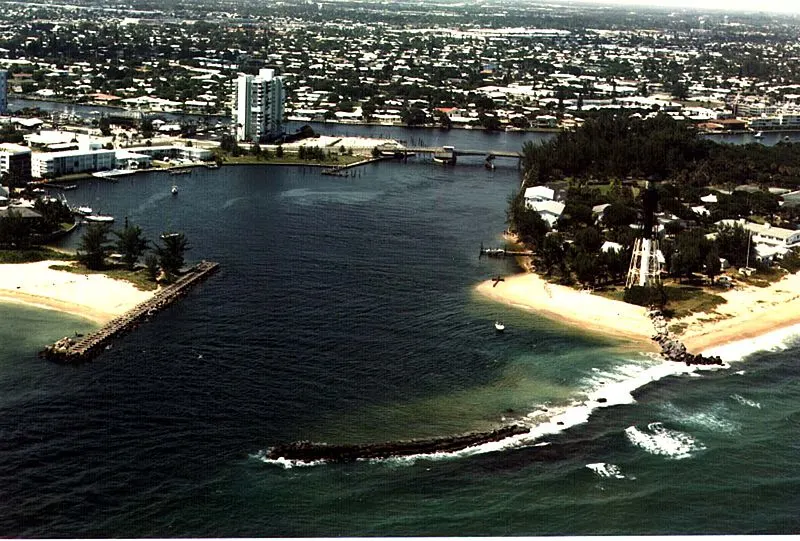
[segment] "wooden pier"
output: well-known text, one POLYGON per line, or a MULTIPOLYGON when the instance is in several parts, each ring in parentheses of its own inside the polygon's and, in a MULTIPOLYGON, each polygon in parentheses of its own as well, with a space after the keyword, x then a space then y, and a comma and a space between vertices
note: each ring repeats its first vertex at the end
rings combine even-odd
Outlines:
POLYGON ((75 363, 89 360, 104 350, 111 339, 135 328, 140 321, 155 314, 158 310, 162 309, 187 293, 189 289, 197 284, 218 270, 219 264, 214 262, 202 261, 182 276, 175 282, 157 292, 154 297, 139 304, 126 313, 112 320, 100 329, 84 337, 80 337, 76 340, 69 337, 62 338, 54 344, 48 346, 40 352, 40 356, 55 361, 67 363, 75 363))
POLYGON ((484 256, 497 258, 512 257, 533 257, 535 254, 531 251, 521 251, 507 250, 503 248, 484 248, 482 244, 479 253, 479 258, 484 256))

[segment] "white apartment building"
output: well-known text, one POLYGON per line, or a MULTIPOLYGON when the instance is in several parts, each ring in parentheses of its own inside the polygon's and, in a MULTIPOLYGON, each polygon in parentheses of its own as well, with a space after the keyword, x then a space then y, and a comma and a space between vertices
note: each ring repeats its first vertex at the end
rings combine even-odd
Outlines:
POLYGON ((75 150, 69 151, 46 153, 33 153, 31 164, 31 170, 33 178, 50 178, 74 173, 110 170, 116 168, 116 152, 112 150, 75 150))
POLYGON ((244 75, 239 76, 236 82, 234 117, 236 125, 236 138, 240 141, 258 141, 264 138, 270 138, 278 136, 283 133, 283 122, 285 95, 282 79, 274 74, 274 69, 261 69, 258 76, 244 75))
POLYGON ((5 115, 7 112, 7 101, 8 79, 8 71, 4 70, 0 70, 0 115, 5 115))
POLYGON ((31 150, 24 146, 6 143, 7 144, 0 144, 0 177, 5 185, 12 187, 23 186, 31 180, 31 150))

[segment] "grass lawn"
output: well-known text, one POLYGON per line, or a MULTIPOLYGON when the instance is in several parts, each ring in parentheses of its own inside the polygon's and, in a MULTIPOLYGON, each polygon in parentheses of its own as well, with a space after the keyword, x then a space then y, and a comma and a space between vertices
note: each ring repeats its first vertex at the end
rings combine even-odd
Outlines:
POLYGON ((50 260, 54 260, 65 261, 74 260, 75 256, 47 248, 37 247, 25 250, 0 250, 0 263, 26 263, 50 260))
POLYGON ((77 274, 104 274, 113 279, 125 280, 132 283, 138 289, 144 291, 151 291, 157 289, 158 284, 150 280, 145 269, 140 270, 130 271, 122 267, 110 267, 103 270, 90 270, 81 265, 52 265, 49 267, 55 270, 65 271, 77 274))
POLYGON ((667 285, 665 288, 668 300, 665 314, 673 318, 680 318, 696 312, 702 312, 707 313, 713 311, 717 306, 726 302, 724 298, 717 294, 711 293, 700 287, 676 285, 667 285))
MULTIPOLYGON (((668 301, 664 312, 666 316, 673 318, 680 318, 695 312, 711 312, 717 306, 726 302, 724 298, 703 288, 685 285, 672 284, 665 286, 668 301)), ((596 294, 610 299, 624 302, 624 288, 620 286, 595 289, 596 294)))

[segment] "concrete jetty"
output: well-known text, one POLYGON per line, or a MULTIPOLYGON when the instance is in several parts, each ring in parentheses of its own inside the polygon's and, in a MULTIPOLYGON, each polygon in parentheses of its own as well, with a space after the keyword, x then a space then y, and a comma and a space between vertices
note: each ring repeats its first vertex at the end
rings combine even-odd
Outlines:
POLYGON ((140 321, 147 317, 154 315, 157 311, 167 306, 187 293, 189 289, 217 271, 219 267, 218 263, 206 261, 202 261, 193 267, 175 282, 157 292, 154 297, 139 304, 126 313, 112 320, 99 330, 83 337, 76 339, 65 337, 46 347, 40 352, 40 356, 55 361, 67 363, 74 363, 89 360, 103 350, 111 339, 136 327, 140 321))

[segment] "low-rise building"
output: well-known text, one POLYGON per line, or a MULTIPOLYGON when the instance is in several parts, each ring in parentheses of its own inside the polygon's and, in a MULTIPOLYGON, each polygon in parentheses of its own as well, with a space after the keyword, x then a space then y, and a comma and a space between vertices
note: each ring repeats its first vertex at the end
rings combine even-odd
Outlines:
POLYGON ((526 204, 543 201, 552 201, 555 195, 555 191, 548 187, 539 185, 539 186, 528 187, 524 193, 524 197, 526 204))
POLYGON ((18 187, 23 186, 31 181, 31 151, 28 147, 11 144, 0 144, 0 179, 2 183, 9 187, 18 187))
POLYGON ((196 147, 169 145, 155 146, 133 147, 125 148, 129 152, 148 156, 152 159, 160 160, 169 159, 182 159, 196 161, 205 161, 213 159, 213 154, 210 150, 196 147))
POLYGON ((74 150, 72 151, 45 153, 36 153, 32 155, 31 164, 31 173, 34 178, 51 178, 67 174, 110 170, 116 167, 116 154, 114 150, 74 150))

